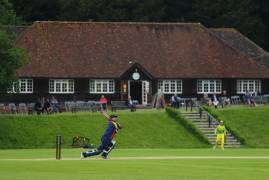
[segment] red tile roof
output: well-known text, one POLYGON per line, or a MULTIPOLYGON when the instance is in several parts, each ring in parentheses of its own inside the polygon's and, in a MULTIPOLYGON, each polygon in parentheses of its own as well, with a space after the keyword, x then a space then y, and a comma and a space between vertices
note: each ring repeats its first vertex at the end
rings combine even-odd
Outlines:
POLYGON ((75 78, 109 78, 120 77, 133 63, 137 63, 143 66, 150 74, 156 78, 269 78, 269 71, 250 57, 228 45, 222 40, 209 30, 200 24, 196 23, 131 23, 71 22, 36 22, 21 34, 18 40, 18 45, 25 47, 29 51, 31 58, 31 62, 27 65, 18 71, 19 76, 28 77, 57 77, 62 78, 66 77, 75 78))
POLYGON ((259 63, 269 68, 269 53, 267 52, 252 41, 235 29, 231 28, 216 28, 218 29, 211 28, 213 29, 209 29, 213 32, 220 38, 226 42, 228 44, 238 50, 244 53, 249 56, 253 59, 257 61, 259 63))

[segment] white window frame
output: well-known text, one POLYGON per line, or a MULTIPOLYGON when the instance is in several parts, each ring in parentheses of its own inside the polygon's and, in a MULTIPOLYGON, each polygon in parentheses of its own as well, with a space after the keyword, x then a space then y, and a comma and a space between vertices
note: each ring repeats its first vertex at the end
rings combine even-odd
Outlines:
POLYGON ((24 78, 23 79, 19 79, 17 82, 13 82, 11 87, 9 89, 8 87, 7 93, 13 93, 28 94, 32 94, 33 92, 34 87, 33 80, 34 79, 24 78), (26 86, 23 89, 25 90, 22 90, 22 88, 23 86, 26 86))
POLYGON ((173 79, 169 80, 159 80, 158 83, 158 89, 163 88, 163 94, 182 94, 183 92, 183 83, 181 79, 173 79), (173 91, 172 89, 172 83, 174 86, 173 91))
POLYGON ((198 79, 197 82, 197 94, 221 94, 222 92, 222 80, 216 79, 198 79), (213 87, 211 90, 212 85, 213 87), (216 87, 219 86, 219 88, 216 87), (207 87, 207 91, 206 89, 207 87))
POLYGON ((90 79, 89 82, 89 93, 92 94, 114 94, 115 92, 115 81, 112 79, 90 79), (98 87, 100 87, 100 90, 98 90, 98 87), (106 87, 106 90, 104 90, 104 87, 106 87))
POLYGON ((258 92, 261 92, 261 80, 255 79, 238 79, 236 82, 236 86, 237 94, 246 94, 246 91, 249 91, 250 94, 254 94, 258 92), (253 89, 251 90, 250 86, 253 86, 253 89), (245 86, 246 88, 243 87, 245 86))
POLYGON ((74 79, 49 79, 49 93, 52 94, 74 94, 74 79), (58 86, 60 90, 57 90, 57 88, 58 86), (67 90, 64 90, 64 86, 65 88, 67 90))

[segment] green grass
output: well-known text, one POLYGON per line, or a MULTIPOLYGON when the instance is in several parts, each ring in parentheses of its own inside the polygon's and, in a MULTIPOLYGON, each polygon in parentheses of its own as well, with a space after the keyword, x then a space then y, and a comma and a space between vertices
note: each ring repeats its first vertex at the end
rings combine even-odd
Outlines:
MULTIPOLYGON (((53 148, 55 145, 55 135, 62 135, 63 141, 63 147, 71 147, 73 137, 78 135, 83 136, 90 137, 93 144, 98 145, 100 141, 100 138, 104 131, 107 123, 105 119, 98 113, 65 113, 61 114, 36 116, 38 115, 26 116, 21 115, 13 116, 0 116, 0 148, 53 148)), ((119 117, 119 121, 124 127, 117 136, 118 148, 183 148, 204 147, 208 147, 207 143, 202 142, 178 123, 171 118, 163 111, 139 111, 134 113, 128 112, 118 112, 119 117)))
POLYGON ((269 146, 269 110, 269 106, 260 106, 256 107, 242 106, 236 106, 234 107, 227 108, 221 109, 210 109, 210 110, 218 119, 223 120, 224 120, 225 124, 234 132, 243 139, 246 146, 251 147, 255 147, 259 148, 264 147, 268 148, 269 146))
MULTIPOLYGON (((269 175, 269 163, 268 159, 256 159, 260 156, 268 156, 269 149, 230 149, 213 151, 212 149, 133 149, 129 150, 125 149, 116 149, 111 154, 111 158, 121 157, 168 156, 187 157, 187 156, 223 157, 230 158, 231 156, 244 158, 248 156, 257 157, 252 159, 184 159, 158 160, 99 160, 95 161, 87 160, 66 160, 62 161, 50 160, 5 160, 12 158, 16 159, 31 158, 54 157, 54 150, 43 149, 41 150, 0 150, 0 179, 9 180, 45 180, 49 179, 56 180, 71 180, 75 179, 86 180, 90 179, 101 180, 105 179, 114 180, 122 179, 133 180, 137 179, 156 180, 162 179, 213 180, 239 179, 250 180, 250 179, 263 180, 268 179, 269 175)), ((63 157, 78 157, 79 153, 78 149, 63 149, 63 157)))

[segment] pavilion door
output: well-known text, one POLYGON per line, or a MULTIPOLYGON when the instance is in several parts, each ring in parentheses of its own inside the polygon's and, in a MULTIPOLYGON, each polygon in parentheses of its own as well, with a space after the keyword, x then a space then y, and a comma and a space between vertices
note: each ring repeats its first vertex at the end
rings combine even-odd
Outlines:
POLYGON ((149 81, 142 81, 142 103, 143 105, 147 105, 148 104, 148 100, 149 86, 149 81))
POLYGON ((129 81, 129 95, 131 96, 132 100, 138 101, 139 104, 142 104, 142 91, 143 93, 142 86, 142 81, 129 81))

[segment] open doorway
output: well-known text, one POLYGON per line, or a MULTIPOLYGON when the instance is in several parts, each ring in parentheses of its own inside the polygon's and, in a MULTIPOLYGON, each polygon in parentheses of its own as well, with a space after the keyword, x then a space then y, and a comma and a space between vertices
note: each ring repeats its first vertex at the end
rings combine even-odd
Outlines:
POLYGON ((142 81, 130 81, 130 95, 132 98, 132 100, 136 100, 140 103, 138 104, 142 104, 142 81))

